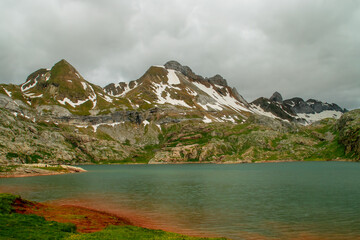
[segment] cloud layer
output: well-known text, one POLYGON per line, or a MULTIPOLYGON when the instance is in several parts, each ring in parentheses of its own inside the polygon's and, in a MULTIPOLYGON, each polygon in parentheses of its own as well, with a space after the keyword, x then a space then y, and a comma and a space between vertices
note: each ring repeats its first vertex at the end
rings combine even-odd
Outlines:
POLYGON ((275 90, 281 92, 284 98, 299 96, 305 99, 312 98, 335 103, 350 109, 360 108, 360 30, 360 1, 352 0, 274 0, 270 1, 252 0, 199 0, 195 1, 185 0, 111 0, 105 1, 87 0, 16 0, 1 0, 0 5, 0 82, 19 84, 23 82, 30 73, 42 67, 50 67, 56 62, 63 58, 73 64, 86 79, 93 83, 103 86, 111 82, 128 81, 139 78, 151 65, 162 64, 169 60, 176 60, 191 67, 195 72, 204 76, 212 76, 219 73, 249 101, 261 96, 269 97, 275 90))

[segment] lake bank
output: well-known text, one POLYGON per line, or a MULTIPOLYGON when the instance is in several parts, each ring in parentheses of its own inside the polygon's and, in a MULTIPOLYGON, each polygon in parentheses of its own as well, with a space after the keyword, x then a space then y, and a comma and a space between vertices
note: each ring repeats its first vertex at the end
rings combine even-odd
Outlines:
MULTIPOLYGON (((18 178, 25 177, 44 176, 66 174, 71 173, 75 173, 88 172, 80 166, 63 165, 41 164, 22 164, 20 165, 0 165, 0 178, 18 178)), ((353 160, 345 159, 338 159, 340 158, 332 160, 325 160, 319 159, 306 161, 300 160, 263 160, 253 161, 241 160, 237 161, 215 162, 211 161, 207 162, 166 162, 144 163, 122 163, 100 164, 87 163, 81 164, 81 166, 104 165, 189 165, 196 164, 194 165, 207 164, 221 165, 234 164, 246 164, 273 163, 303 162, 358 162, 353 160)))
MULTIPOLYGON (((0 194, 0 237, 15 239, 50 239, 123 239, 155 239, 162 240, 171 239, 196 240, 201 239, 181 235, 160 230, 154 230, 137 227, 127 219, 121 218, 113 214, 77 206, 62 205, 62 206, 51 204, 28 201, 18 196, 9 194, 0 194)), ((209 240, 211 238, 200 238, 209 240)), ((220 239, 225 240, 225 238, 220 239)))
POLYGON ((40 164, 23 164, 21 165, 8 165, 0 166, 0 178, 14 178, 23 177, 44 176, 55 175, 73 173, 77 173, 86 172, 86 170, 80 167, 78 167, 67 165, 62 165, 40 164))

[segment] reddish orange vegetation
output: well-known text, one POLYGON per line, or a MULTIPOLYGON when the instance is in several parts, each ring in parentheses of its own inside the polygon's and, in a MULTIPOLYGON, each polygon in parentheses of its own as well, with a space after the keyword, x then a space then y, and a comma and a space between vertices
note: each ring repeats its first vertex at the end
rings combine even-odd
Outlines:
POLYGON ((34 214, 39 216, 43 216, 47 220, 55 221, 65 223, 72 223, 76 225, 79 232, 87 233, 92 232, 99 231, 110 225, 132 225, 132 223, 126 219, 117 216, 112 214, 77 206, 64 205, 62 206, 53 205, 49 204, 35 203, 27 201, 21 199, 17 199, 13 206, 17 213, 26 214, 34 214))

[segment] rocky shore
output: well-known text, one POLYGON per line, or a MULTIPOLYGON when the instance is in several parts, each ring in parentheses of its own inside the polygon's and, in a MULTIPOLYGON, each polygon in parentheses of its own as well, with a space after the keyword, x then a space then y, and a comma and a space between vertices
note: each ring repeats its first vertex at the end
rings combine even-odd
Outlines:
POLYGON ((39 164, 23 164, 21 165, 4 165, 0 166, 0 178, 17 177, 43 176, 50 175, 55 175, 71 173, 76 173, 85 172, 87 171, 79 167, 76 167, 68 165, 61 165, 39 164))

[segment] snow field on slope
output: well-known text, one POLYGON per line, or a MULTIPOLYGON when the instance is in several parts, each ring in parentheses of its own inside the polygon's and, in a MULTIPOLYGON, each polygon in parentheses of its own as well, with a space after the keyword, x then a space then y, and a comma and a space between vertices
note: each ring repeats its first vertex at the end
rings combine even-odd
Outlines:
POLYGON ((308 114, 302 114, 298 113, 297 115, 301 118, 307 119, 305 120, 310 124, 317 121, 327 118, 332 118, 339 119, 342 115, 342 113, 337 111, 331 110, 327 110, 320 113, 308 114))
POLYGON ((63 100, 58 100, 59 103, 63 105, 67 105, 65 104, 67 103, 74 108, 76 108, 76 106, 78 106, 88 101, 89 101, 89 99, 83 100, 78 100, 77 102, 73 102, 69 99, 65 97, 63 100))
POLYGON ((176 85, 180 84, 180 81, 177 75, 176 76, 176 71, 174 70, 169 69, 167 70, 168 72, 167 76, 168 80, 168 84, 171 85, 176 85))
POLYGON ((220 105, 226 106, 233 109, 237 111, 245 111, 250 112, 247 108, 243 107, 240 102, 235 99, 236 98, 231 97, 229 93, 225 96, 220 95, 213 87, 212 84, 209 88, 202 84, 197 82, 193 82, 194 85, 207 94, 215 100, 216 100, 218 106, 220 107, 220 105))
POLYGON ((281 119, 279 118, 273 114, 274 113, 264 111, 261 107, 257 106, 258 105, 251 104, 251 109, 254 113, 265 116, 275 119, 281 119))
POLYGON ((188 108, 194 108, 190 106, 184 101, 171 98, 168 92, 166 92, 166 88, 175 88, 173 87, 168 85, 153 83, 153 84, 156 96, 157 94, 158 101, 155 101, 159 104, 169 104, 181 106, 188 108), (162 94, 165 90, 166 96, 164 97, 166 98, 162 97, 162 94))

